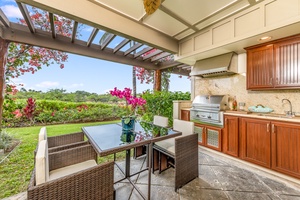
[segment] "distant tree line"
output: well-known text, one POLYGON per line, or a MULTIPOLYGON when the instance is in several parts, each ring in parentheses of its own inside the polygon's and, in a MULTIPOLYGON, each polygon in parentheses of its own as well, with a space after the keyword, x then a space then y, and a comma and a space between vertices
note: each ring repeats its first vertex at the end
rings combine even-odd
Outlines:
POLYGON ((51 89, 46 92, 39 91, 33 90, 32 89, 26 90, 25 88, 21 88, 14 96, 14 98, 19 99, 25 99, 32 98, 36 99, 53 100, 57 100, 69 102, 96 102, 111 103, 115 103, 119 101, 118 98, 115 97, 109 94, 103 94, 91 93, 84 91, 79 90, 77 91, 68 93, 65 89, 51 89))

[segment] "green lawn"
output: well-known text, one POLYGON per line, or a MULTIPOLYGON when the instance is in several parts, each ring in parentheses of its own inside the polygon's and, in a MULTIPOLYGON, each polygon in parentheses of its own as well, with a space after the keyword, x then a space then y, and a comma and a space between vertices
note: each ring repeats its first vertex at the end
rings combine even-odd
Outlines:
MULTIPOLYGON (((33 152, 36 147, 38 139, 38 134, 41 126, 33 126, 35 127, 12 128, 7 129, 7 132, 11 133, 17 139, 21 140, 21 144, 15 150, 8 158, 4 163, 0 164, 0 199, 11 196, 18 193, 26 191, 33 168, 33 152)), ((112 121, 108 122, 102 122, 79 124, 74 124, 52 125, 47 126, 47 135, 52 136, 81 131, 81 127, 86 126, 105 124, 119 122, 117 121, 112 121)), ((112 159, 112 155, 104 158, 99 162, 112 159)), ((118 156, 123 157, 123 155, 121 154, 118 156)))

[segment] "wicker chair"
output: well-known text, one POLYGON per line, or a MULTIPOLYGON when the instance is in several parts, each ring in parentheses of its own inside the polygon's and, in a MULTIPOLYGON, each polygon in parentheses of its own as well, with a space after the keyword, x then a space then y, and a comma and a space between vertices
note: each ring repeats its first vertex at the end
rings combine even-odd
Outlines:
POLYGON ((182 136, 161 141, 154 144, 153 149, 153 170, 159 170, 159 174, 170 167, 175 167, 175 192, 181 187, 198 176, 198 142, 197 144, 198 135, 194 133, 194 123, 182 120, 174 119, 173 129, 182 132, 182 136))
POLYGON ((61 135, 57 136, 47 137, 47 132, 46 127, 42 127, 40 130, 39 135, 39 141, 46 140, 48 141, 48 147, 49 153, 55 152, 63 150, 81 146, 89 144, 88 141, 84 141, 84 134, 83 132, 79 132, 61 135))
POLYGON ((59 199, 63 200, 70 199, 81 199, 85 200, 94 199, 114 199, 114 169, 114 163, 110 162, 99 165, 96 162, 97 154, 91 145, 87 145, 48 154, 47 145, 47 141, 45 140, 40 142, 36 156, 36 162, 27 191, 27 196, 28 200, 55 199, 59 199))
MULTIPOLYGON (((159 126, 164 127, 168 127, 168 118, 166 117, 155 115, 153 120, 153 124, 159 126)), ((146 154, 146 146, 140 146, 135 148, 134 149, 134 158, 136 158, 145 154, 146 154)))

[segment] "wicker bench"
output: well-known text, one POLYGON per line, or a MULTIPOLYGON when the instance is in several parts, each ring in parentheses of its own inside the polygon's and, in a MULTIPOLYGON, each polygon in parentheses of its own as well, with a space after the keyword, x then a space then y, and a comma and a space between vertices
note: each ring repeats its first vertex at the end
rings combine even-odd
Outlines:
POLYGON ((114 179, 114 163, 110 162, 99 165, 96 164, 97 154, 91 145, 85 145, 52 153, 48 153, 47 140, 44 140, 39 142, 35 160, 35 167, 33 171, 27 191, 28 200, 55 199, 114 199, 114 179))
POLYGON ((194 123, 192 122, 185 121, 174 119, 173 129, 182 132, 182 136, 179 136, 175 138, 172 138, 155 143, 153 147, 153 170, 159 170, 159 174, 170 167, 175 167, 175 191, 184 185, 198 176, 198 145, 197 141, 198 139, 198 135, 194 133, 194 123))

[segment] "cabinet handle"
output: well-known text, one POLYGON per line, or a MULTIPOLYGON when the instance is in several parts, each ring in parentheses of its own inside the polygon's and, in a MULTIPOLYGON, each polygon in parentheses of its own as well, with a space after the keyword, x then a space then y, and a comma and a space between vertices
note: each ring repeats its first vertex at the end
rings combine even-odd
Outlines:
POLYGON ((267 132, 269 132, 269 122, 267 125, 267 132))
POLYGON ((273 123, 271 129, 272 127, 272 133, 275 133, 275 125, 273 123))
POLYGON ((278 78, 275 79, 275 84, 278 85, 279 83, 278 78))

